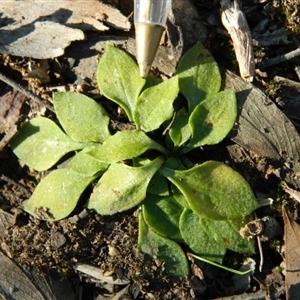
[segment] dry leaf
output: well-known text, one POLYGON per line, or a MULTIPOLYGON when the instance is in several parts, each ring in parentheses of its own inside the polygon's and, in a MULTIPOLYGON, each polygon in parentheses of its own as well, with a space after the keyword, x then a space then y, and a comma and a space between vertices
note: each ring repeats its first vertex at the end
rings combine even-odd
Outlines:
POLYGON ((112 27, 124 30, 130 30, 130 23, 126 17, 121 14, 118 10, 97 0, 73 1, 66 0, 58 1, 39 1, 25 0, 21 1, 0 1, 1 20, 3 25, 0 30, 0 52, 20 56, 24 56, 39 59, 45 59, 59 56, 64 53, 64 48, 68 46, 72 41, 83 40, 84 36, 82 30, 93 30, 102 31, 110 29, 102 23, 104 22, 112 27))
POLYGON ((295 221, 292 213, 288 205, 284 205, 282 209, 283 218, 284 222, 284 236, 285 244, 286 252, 285 250, 286 270, 285 284, 286 294, 286 299, 298 299, 300 294, 300 225, 295 221))
POLYGON ((124 30, 130 30, 131 25, 127 18, 121 14, 118 10, 97 0, 71 0, 49 1, 41 1, 25 0, 21 1, 15 0, 9 1, 0 1, 0 10, 2 13, 1 19, 9 21, 6 27, 11 30, 20 29, 25 26, 33 25, 32 24, 37 21, 51 21, 57 23, 64 24, 81 29, 86 28, 91 29, 91 25, 96 30, 108 30, 109 28, 102 23, 104 23, 113 28, 124 30))
POLYGON ((300 172, 300 138, 298 133, 293 125, 289 120, 263 92, 250 83, 246 82, 239 77, 230 72, 226 72, 226 79, 225 88, 233 87, 236 92, 239 110, 237 122, 237 126, 231 132, 231 139, 236 143, 262 157, 267 157, 277 161, 292 161, 293 169, 294 172, 300 172))
POLYGON ((84 39, 84 33, 78 29, 73 29, 57 23, 48 21, 44 22, 36 22, 28 26, 13 30, 7 29, 4 27, 0 32, 1 37, 0 52, 18 56, 24 56, 39 59, 43 59, 52 58, 60 56, 64 53, 64 48, 68 46, 73 41, 84 39))

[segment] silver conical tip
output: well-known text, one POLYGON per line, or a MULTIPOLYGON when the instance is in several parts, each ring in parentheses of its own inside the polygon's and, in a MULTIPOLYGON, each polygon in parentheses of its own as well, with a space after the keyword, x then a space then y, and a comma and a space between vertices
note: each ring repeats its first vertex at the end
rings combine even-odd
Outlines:
POLYGON ((163 32, 165 28, 163 26, 147 23, 135 23, 136 38, 137 58, 140 70, 140 76, 144 78, 148 75, 150 69, 155 57, 163 32))
POLYGON ((140 76, 143 78, 146 78, 150 70, 151 67, 152 66, 146 63, 139 63, 140 76))

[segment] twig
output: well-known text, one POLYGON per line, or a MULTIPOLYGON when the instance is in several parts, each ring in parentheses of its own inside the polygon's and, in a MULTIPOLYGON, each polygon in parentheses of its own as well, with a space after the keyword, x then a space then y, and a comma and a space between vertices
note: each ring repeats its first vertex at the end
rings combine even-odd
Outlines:
MULTIPOLYGON (((260 272, 262 272, 263 265, 264 261, 263 250, 262 251, 261 237, 259 233, 256 237, 257 237, 257 242, 260 256, 259 271, 260 272)), ((258 220, 256 213, 254 213, 255 219, 256 220, 258 220)))
POLYGON ((261 62, 256 65, 257 68, 259 69, 263 69, 279 63, 295 58, 295 57, 300 56, 300 47, 297 49, 283 55, 278 56, 261 62))
POLYGON ((174 113, 171 120, 169 124, 163 132, 162 134, 163 136, 169 131, 175 120, 176 114, 176 112, 174 112, 174 113))
POLYGON ((235 51, 238 63, 239 63, 240 74, 243 79, 247 81, 252 81, 254 74, 254 61, 253 44, 250 30, 245 15, 240 8, 237 0, 234 0, 233 3, 228 0, 221 0, 221 7, 222 11, 221 15, 221 19, 224 26, 227 30, 231 37, 235 51))
POLYGON ((227 267, 215 262, 204 258, 194 254, 188 252, 187 255, 188 257, 191 256, 199 260, 207 263, 217 267, 233 273, 239 275, 245 275, 253 271, 252 270, 252 269, 247 270, 243 271, 237 270, 227 267))
POLYGON ((260 257, 259 272, 262 272, 263 265, 264 261, 263 252, 262 248, 261 239, 259 235, 257 235, 257 241, 260 257))
POLYGON ((0 141, 0 151, 8 144, 11 139, 15 134, 17 131, 17 126, 15 125, 11 127, 9 131, 5 134, 4 138, 0 141))
POLYGON ((296 66, 295 67, 295 71, 299 79, 300 79, 300 66, 298 65, 296 66))
POLYGON ((39 97, 33 93, 27 90, 13 80, 8 77, 2 73, 0 71, 0 80, 4 82, 10 86, 17 90, 29 98, 40 104, 45 106, 46 108, 52 112, 54 112, 54 109, 52 105, 48 103, 43 99, 39 97))

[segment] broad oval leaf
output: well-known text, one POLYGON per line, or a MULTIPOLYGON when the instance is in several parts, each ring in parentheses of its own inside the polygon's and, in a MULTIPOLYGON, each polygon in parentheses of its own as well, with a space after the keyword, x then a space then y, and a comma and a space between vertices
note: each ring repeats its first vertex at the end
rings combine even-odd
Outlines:
POLYGON ((126 130, 124 131, 120 131, 116 133, 112 136, 107 139, 103 144, 95 147, 91 151, 87 152, 96 159, 103 162, 110 164, 111 163, 120 161, 137 157, 146 151, 150 149, 154 149, 166 154, 166 149, 148 137, 144 132, 137 130, 126 130))
POLYGON ((237 114, 237 104, 234 90, 230 89, 218 93, 207 98, 196 107, 189 118, 189 124, 192 130, 192 137, 190 142, 187 147, 197 147, 205 145, 211 145, 216 144, 223 140, 228 134, 234 125, 237 114))
POLYGON ((196 106, 208 96, 216 93, 220 90, 221 84, 221 77, 219 69, 217 64, 208 50, 199 42, 190 49, 185 53, 179 62, 178 67, 176 73, 179 77, 179 81, 180 91, 187 99, 189 107, 189 113, 191 113, 196 106))
POLYGON ((103 107, 92 99, 82 94, 74 92, 66 92, 62 93, 53 93, 53 102, 56 114, 64 130, 73 140, 81 142, 102 142, 107 139, 110 135, 108 128, 109 120, 110 120, 103 107))
POLYGON ((239 234, 239 230, 247 224, 247 220, 250 221, 250 218, 244 218, 240 217, 233 220, 215 221, 207 219, 201 218, 200 222, 201 222, 202 227, 208 235, 214 238, 217 242, 219 244, 226 248, 236 252, 243 253, 247 253, 251 254, 255 253, 255 247, 254 240, 249 240, 243 237, 239 234))
POLYGON ((174 240, 181 241, 182 239, 181 234, 179 228, 179 221, 181 214, 183 211, 183 207, 171 197, 162 197, 154 195, 147 195, 146 199, 143 202, 142 208, 144 219, 148 226, 156 232, 161 235, 169 238, 174 240))
POLYGON ((74 210, 81 195, 85 189, 92 181, 95 177, 82 176, 77 173, 67 169, 59 169, 52 172, 44 178, 40 182, 32 195, 25 205, 23 209, 32 215, 35 215, 43 219, 50 220, 52 219, 57 220, 65 218, 74 210), (50 215, 48 217, 40 217, 38 212, 40 208, 50 215))
POLYGON ((155 173, 160 167, 164 161, 163 157, 159 157, 144 166, 140 167, 133 167, 120 163, 113 163, 100 179, 94 189, 89 201, 88 206, 89 209, 93 209, 100 214, 105 215, 110 215, 133 208, 144 200, 146 196, 146 191, 150 180, 155 173))
POLYGON ((259 207, 255 197, 249 185, 243 177, 231 168, 224 164, 216 161, 209 161, 185 171, 178 171, 165 168, 162 169, 162 174, 168 178, 185 196, 190 206, 194 213, 203 218, 207 218, 215 220, 219 220, 232 219, 241 216, 245 216, 249 214, 259 207))
POLYGON ((139 216, 139 227, 138 246, 139 250, 153 257, 155 257, 164 263, 165 270, 171 275, 178 277, 187 277, 189 274, 189 268, 187 260, 185 254, 179 245, 175 242, 160 235, 156 233, 147 226, 143 218, 142 213, 139 216))
POLYGON ((71 151, 82 149, 88 144, 74 141, 63 132, 54 122, 47 118, 39 117, 29 121, 22 125, 21 130, 14 136, 10 142, 10 145, 17 157, 30 167, 38 171, 43 171, 48 169, 56 163, 66 154, 71 151))
POLYGON ((138 128, 142 130, 147 132, 152 131, 160 127, 161 124, 167 120, 171 119, 174 110, 173 107, 173 103, 179 92, 178 75, 159 84, 144 90, 138 98, 135 112, 134 116, 134 120, 138 128))
POLYGON ((137 99, 146 81, 146 80, 140 77, 138 65, 136 63, 127 53, 109 44, 107 44, 105 52, 100 60, 97 71, 97 78, 98 86, 102 94, 107 98, 115 102, 124 109, 130 121, 133 121, 133 113, 135 109, 137 99))
POLYGON ((223 260, 224 256, 226 252, 226 247, 217 243, 215 239, 210 235, 205 232, 201 225, 199 216, 195 214, 189 209, 185 209, 181 216, 179 225, 181 234, 186 244, 192 249, 194 253, 206 259, 217 262, 221 264, 223 260))

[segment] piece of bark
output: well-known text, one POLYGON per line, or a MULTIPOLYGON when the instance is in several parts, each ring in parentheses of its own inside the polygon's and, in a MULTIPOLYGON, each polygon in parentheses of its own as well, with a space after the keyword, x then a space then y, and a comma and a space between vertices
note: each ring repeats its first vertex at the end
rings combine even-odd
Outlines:
POLYGON ((0 235, 2 235, 6 228, 8 226, 12 224, 13 224, 14 217, 13 215, 8 213, 1 209, 0 210, 0 235))
POLYGON ((0 91, 0 133, 4 133, 8 131, 16 122, 19 118, 21 109, 26 96, 19 92, 10 88, 6 87, 0 91))
POLYGON ((300 138, 294 126, 289 120, 263 92, 251 84, 244 81, 239 77, 228 71, 226 73, 225 88, 229 88, 233 87, 235 89, 238 102, 238 115, 237 124, 231 132, 231 139, 236 143, 247 149, 252 151, 262 157, 267 157, 276 161, 289 162, 294 172, 296 173, 300 172, 300 138))
POLYGON ((299 282, 300 274, 300 225, 295 221, 292 213, 289 208, 289 204, 283 206, 282 211, 284 223, 284 234, 285 248, 286 272, 285 279, 286 299, 298 299, 300 294, 300 280, 299 282))

